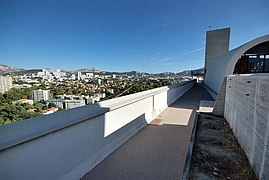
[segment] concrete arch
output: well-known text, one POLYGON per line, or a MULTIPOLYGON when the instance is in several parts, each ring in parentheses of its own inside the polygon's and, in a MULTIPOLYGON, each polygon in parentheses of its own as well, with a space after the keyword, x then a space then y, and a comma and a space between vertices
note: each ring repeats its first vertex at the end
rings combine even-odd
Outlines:
POLYGON ((246 51, 259 44, 262 43, 269 41, 269 35, 265 35, 248 42, 247 43, 232 50, 211 60, 207 67, 205 79, 205 85, 207 86, 217 94, 219 93, 222 83, 225 77, 229 75, 233 74, 234 68, 236 64, 239 59, 246 51))

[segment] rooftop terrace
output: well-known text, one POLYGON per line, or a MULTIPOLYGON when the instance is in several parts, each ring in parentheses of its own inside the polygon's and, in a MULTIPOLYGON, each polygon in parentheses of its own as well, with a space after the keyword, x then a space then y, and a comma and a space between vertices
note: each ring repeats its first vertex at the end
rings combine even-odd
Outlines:
POLYGON ((73 109, 10 124, 6 125, 0 127, 0 159, 3 166, 0 170, 1 179, 78 179, 82 177, 85 179, 102 178, 106 179, 111 177, 116 178, 131 178, 135 179, 145 177, 157 179, 170 178, 178 178, 182 176, 185 160, 188 150, 188 146, 198 106, 201 99, 211 99, 200 84, 195 86, 195 81, 189 81, 167 87, 162 87, 130 95, 117 98, 92 105, 73 109))
POLYGON ((199 103, 201 111, 211 111, 216 108, 224 107, 223 113, 246 155, 257 177, 264 178, 269 174, 267 166, 268 162, 269 127, 268 100, 268 75, 264 74, 258 75, 232 75, 225 78, 222 89, 214 103, 202 84, 197 84, 193 81, 184 82, 167 87, 158 88, 105 101, 91 105, 77 108, 6 125, 0 127, 0 160, 1 164, 0 175, 1 179, 127 179, 179 179, 186 176, 186 161, 189 154, 189 146, 192 142, 192 135, 199 103))
POLYGON ((182 177, 190 140, 194 123, 196 116, 196 111, 199 105, 200 100, 211 100, 211 98, 201 85, 196 85, 175 102, 164 110, 153 122, 146 126, 109 156, 102 162, 82 178, 83 180, 92 179, 179 179, 182 177))

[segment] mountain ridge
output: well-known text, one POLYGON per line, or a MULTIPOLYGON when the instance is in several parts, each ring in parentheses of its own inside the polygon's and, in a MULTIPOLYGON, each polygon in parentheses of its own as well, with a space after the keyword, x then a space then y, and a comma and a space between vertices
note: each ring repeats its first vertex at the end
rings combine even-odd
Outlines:
MULTIPOLYGON (((181 72, 174 73, 176 72, 169 72, 153 73, 141 72, 133 70, 134 71, 122 72, 112 72, 106 71, 96 68, 83 68, 75 70, 60 70, 63 71, 71 73, 83 72, 102 73, 118 73, 123 74, 121 73, 133 74, 140 73, 147 74, 166 75, 170 75, 174 74, 184 76, 195 74, 202 74, 204 73, 204 69, 202 66, 202 68, 190 70, 186 70, 181 72)), ((0 64, 0 74, 7 74, 11 73, 16 74, 31 73, 35 73, 43 70, 41 69, 26 69, 13 67, 6 65, 0 64)))
POLYGON ((26 69, 13 67, 6 65, 0 64, 0 74, 3 74, 15 72, 23 71, 26 69))

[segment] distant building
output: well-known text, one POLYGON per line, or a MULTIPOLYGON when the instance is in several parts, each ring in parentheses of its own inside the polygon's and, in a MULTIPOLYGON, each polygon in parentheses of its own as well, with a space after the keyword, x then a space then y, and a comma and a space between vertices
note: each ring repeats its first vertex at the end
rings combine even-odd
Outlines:
POLYGON ((94 94, 96 95, 86 98, 86 104, 94 104, 95 102, 99 102, 101 97, 100 96, 99 94, 94 94))
POLYGON ((72 74, 71 77, 72 80, 75 80, 76 79, 76 75, 74 74, 72 74))
POLYGON ((94 74, 92 73, 86 73, 86 76, 89 78, 93 78, 94 76, 94 74))
POLYGON ((13 100, 12 104, 18 104, 27 103, 33 105, 33 100, 29 99, 22 99, 14 101, 13 100))
POLYGON ((59 95, 58 94, 57 99, 50 100, 46 100, 47 105, 51 102, 55 103, 58 108, 65 109, 69 109, 77 107, 84 106, 86 103, 86 99, 90 97, 88 96, 83 96, 85 95, 79 96, 73 95, 69 95, 63 94, 65 95, 59 95))
POLYGON ((30 84, 14 84, 13 87, 18 89, 29 88, 33 86, 30 84))
POLYGON ((61 72, 61 70, 59 69, 54 70, 46 69, 42 69, 42 72, 38 72, 36 75, 36 77, 41 77, 42 79, 50 82, 54 80, 55 79, 60 80, 60 81, 64 79, 66 79, 66 72, 61 72))
POLYGON ((82 75, 81 75, 80 79, 83 80, 87 78, 88 77, 84 74, 82 75))
POLYGON ((83 97, 87 98, 83 95, 81 96, 72 95, 68 95, 65 94, 61 95, 57 95, 57 99, 68 100, 82 100, 85 98, 83 97))
POLYGON ((78 72, 77 75, 77 79, 80 80, 81 78, 81 72, 78 72))
POLYGON ((0 76, 0 93, 5 93, 3 92, 7 91, 12 88, 12 78, 9 76, 0 76))
POLYGON ((42 111, 42 112, 44 115, 49 114, 51 114, 58 111, 58 108, 54 107, 47 109, 42 111))
POLYGON ((55 71, 52 71, 52 73, 56 79, 60 78, 61 77, 61 73, 60 69, 56 69, 55 71))
POLYGON ((70 109, 78 107, 86 105, 85 104, 85 100, 64 100, 63 103, 63 109, 70 109))
POLYGON ((33 90, 32 93, 32 98, 34 101, 35 102, 39 102, 41 100, 48 100, 50 96, 50 91, 48 90, 44 90, 38 89, 40 90, 33 90))
POLYGON ((42 72, 37 72, 37 77, 43 77, 45 74, 43 69, 42 72))
POLYGON ((55 103, 58 108, 65 109, 70 109, 82 106, 86 105, 85 104, 85 100, 81 99, 82 100, 77 100, 61 99, 55 99, 51 100, 48 100, 44 101, 48 104, 47 105, 51 102, 55 103))
POLYGON ((100 85, 101 83, 101 79, 94 79, 93 82, 93 84, 97 84, 100 85))

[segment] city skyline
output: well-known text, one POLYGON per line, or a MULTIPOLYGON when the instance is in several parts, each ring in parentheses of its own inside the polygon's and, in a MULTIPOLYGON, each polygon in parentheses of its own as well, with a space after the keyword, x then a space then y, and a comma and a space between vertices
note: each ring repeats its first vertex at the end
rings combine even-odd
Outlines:
POLYGON ((269 4, 265 1, 221 1, 215 2, 207 1, 123 1, 22 1, 0 1, 0 55, 1 63, 9 66, 28 69, 39 68, 45 68, 73 70, 83 68, 96 68, 112 72, 136 71, 153 73, 166 72, 180 72, 184 70, 197 69, 204 66, 205 31, 227 27, 231 27, 230 49, 255 38, 269 33, 269 26, 267 22, 269 4))

